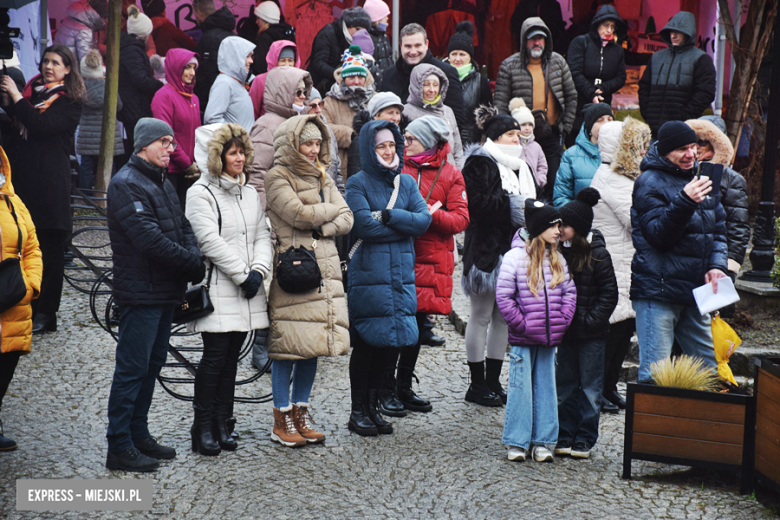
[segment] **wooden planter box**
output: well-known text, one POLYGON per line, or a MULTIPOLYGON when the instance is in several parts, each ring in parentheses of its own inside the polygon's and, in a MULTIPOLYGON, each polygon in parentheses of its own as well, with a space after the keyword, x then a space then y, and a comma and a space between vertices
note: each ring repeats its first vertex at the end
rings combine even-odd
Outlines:
POLYGON ((680 465, 741 472, 741 494, 750 493, 753 467, 753 437, 751 433, 755 411, 755 401, 753 396, 748 396, 689 390, 633 383, 628 383, 627 388, 627 404, 625 426, 623 478, 631 479, 631 460, 638 459, 680 465))
POLYGON ((758 367, 755 382, 756 409, 755 428, 755 476, 775 491, 780 493, 780 357, 763 357, 755 360, 758 367))

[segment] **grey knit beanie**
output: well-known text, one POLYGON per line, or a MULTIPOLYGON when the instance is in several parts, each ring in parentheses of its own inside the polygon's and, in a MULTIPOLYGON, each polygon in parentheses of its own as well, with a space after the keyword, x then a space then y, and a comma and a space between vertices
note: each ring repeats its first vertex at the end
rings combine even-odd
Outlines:
POLYGON ((173 130, 168 123, 154 118, 146 117, 139 120, 135 127, 134 136, 134 153, 138 153, 145 147, 157 140, 165 136, 174 136, 173 130))
POLYGON ((403 103, 398 95, 392 92, 377 92, 371 99, 368 104, 368 110, 371 118, 373 118, 384 109, 393 106, 397 106, 403 112, 403 103))
POLYGON ((405 130, 410 134, 419 140, 426 150, 448 141, 450 132, 446 124, 441 118, 434 116, 423 116, 409 123, 405 130))

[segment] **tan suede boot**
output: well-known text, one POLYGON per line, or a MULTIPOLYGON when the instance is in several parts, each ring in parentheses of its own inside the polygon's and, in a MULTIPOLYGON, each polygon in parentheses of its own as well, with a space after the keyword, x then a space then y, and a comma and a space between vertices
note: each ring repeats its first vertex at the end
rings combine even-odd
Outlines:
POLYGON ((299 434, 295 426, 292 415, 292 404, 284 409, 274 408, 274 425, 271 437, 272 440, 288 447, 297 447, 306 444, 306 439, 299 434))
POLYGON ((308 406, 302 405, 300 406, 293 404, 292 415, 295 427, 300 435, 305 438, 308 443, 317 443, 325 441, 325 434, 315 431, 311 426, 311 415, 308 406))

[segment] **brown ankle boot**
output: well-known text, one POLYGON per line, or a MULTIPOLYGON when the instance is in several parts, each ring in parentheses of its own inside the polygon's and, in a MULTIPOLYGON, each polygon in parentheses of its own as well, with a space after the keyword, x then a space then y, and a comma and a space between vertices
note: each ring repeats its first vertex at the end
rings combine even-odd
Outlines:
POLYGON ((274 414, 274 425, 271 437, 272 440, 288 447, 297 447, 306 444, 306 439, 299 434, 295 426, 292 415, 292 406, 288 406, 289 410, 283 411, 277 408, 273 408, 274 414))
POLYGON ((299 406, 294 404, 292 411, 293 422, 299 434, 306 439, 307 443, 314 443, 323 442, 325 439, 325 434, 316 431, 310 426, 313 421, 308 406, 299 406))

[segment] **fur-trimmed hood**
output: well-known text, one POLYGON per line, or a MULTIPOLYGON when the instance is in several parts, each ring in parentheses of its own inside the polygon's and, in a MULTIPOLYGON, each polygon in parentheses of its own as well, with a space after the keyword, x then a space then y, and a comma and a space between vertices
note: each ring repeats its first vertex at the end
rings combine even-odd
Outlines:
POLYGON ((623 123, 623 129, 613 159, 611 166, 613 171, 630 179, 634 180, 641 174, 640 165, 644 156, 642 152, 646 150, 651 138, 651 131, 648 125, 640 121, 627 116, 623 123))
POLYGON ((205 125, 198 128, 195 133, 195 161, 202 173, 206 172, 215 177, 220 177, 222 173, 222 166, 221 156, 225 143, 234 137, 239 137, 244 143, 245 158, 244 173, 248 173, 248 165, 251 165, 254 158, 254 149, 248 133, 242 126, 232 123, 218 124, 205 125))
POLYGON ((685 121, 696 133, 698 139, 710 142, 713 147, 715 153, 713 157, 709 162, 729 166, 733 157, 734 149, 728 137, 710 121, 699 119, 693 119, 685 121))

